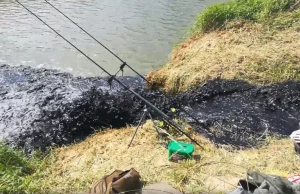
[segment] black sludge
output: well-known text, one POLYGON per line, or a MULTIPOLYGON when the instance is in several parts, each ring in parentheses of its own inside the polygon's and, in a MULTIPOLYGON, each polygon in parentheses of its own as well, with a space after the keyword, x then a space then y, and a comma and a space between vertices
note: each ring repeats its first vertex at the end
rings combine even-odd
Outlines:
MULTIPOLYGON (((3 64, 0 68, 0 139, 9 144, 24 148, 27 153, 35 149, 45 149, 49 146, 67 144, 83 139, 99 128, 116 127, 122 127, 128 124, 137 124, 143 111, 144 104, 128 91, 123 89, 115 83, 110 87, 106 78, 86 78, 74 77, 69 74, 53 70, 37 69, 26 67, 11 67, 3 64)), ((203 86, 175 96, 169 96, 170 100, 166 100, 159 91, 145 91, 144 84, 140 79, 133 77, 122 77, 122 81, 170 116, 182 116, 196 129, 217 143, 226 144, 232 144, 238 146, 253 146, 270 133, 276 133, 288 135, 294 130, 298 129, 299 111, 300 85, 296 82, 288 82, 267 87, 258 87, 239 81, 213 80, 203 86), (189 113, 198 118, 198 123, 179 111, 174 114, 170 111, 173 107, 177 108, 179 104, 183 105, 189 113)))
MULTIPOLYGON (((257 144, 267 136, 271 134, 284 135, 290 135, 292 131, 299 129, 300 95, 300 82, 290 81, 270 86, 258 87, 249 84, 245 82, 239 81, 214 80, 207 83, 206 85, 180 95, 177 101, 188 102, 190 107, 192 107, 199 120, 211 129, 208 136, 217 143, 224 144, 229 144, 237 146, 244 146, 249 147, 257 144)), ((197 127, 195 122, 191 120, 190 123, 197 127)))
MULTIPOLYGON (((142 113, 144 104, 128 91, 121 88, 118 84, 114 83, 110 86, 107 81, 107 78, 86 78, 74 77, 69 74, 53 70, 39 69, 35 69, 27 67, 11 67, 3 64, 0 69, 0 139, 8 143, 18 147, 24 148, 26 152, 30 152, 35 149, 44 149, 49 146, 67 144, 84 138, 100 128, 115 127, 123 127, 127 124, 136 124, 142 113)), ((145 92, 143 88, 144 84, 140 79, 129 77, 123 77, 119 79, 127 85, 143 96, 152 99, 152 103, 157 103, 159 108, 165 109, 162 105, 166 107, 172 107, 157 93, 145 92)))

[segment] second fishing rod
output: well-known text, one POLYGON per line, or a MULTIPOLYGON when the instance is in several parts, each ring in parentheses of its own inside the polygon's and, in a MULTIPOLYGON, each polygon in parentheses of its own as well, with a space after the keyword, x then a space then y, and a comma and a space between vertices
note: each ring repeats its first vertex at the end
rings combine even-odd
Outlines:
MULTIPOLYGON (((146 82, 149 84, 149 81, 142 75, 133 68, 118 56, 112 51, 88 32, 80 26, 69 17, 61 11, 55 6, 47 0, 44 0, 46 3, 65 17, 71 22, 84 32, 104 48, 121 62, 122 62, 122 66, 121 64, 120 69, 123 73, 123 68, 126 66, 132 70, 134 72, 146 82)), ((196 123, 202 127, 202 129, 206 130, 207 131, 206 127, 202 124, 204 123, 200 123, 198 119, 188 112, 180 105, 179 104, 179 109, 187 115, 191 117, 196 123)), ((165 95, 163 96, 168 99, 165 95)))
POLYGON ((79 52, 83 55, 95 65, 98 67, 109 76, 111 77, 109 78, 115 81, 119 84, 125 89, 129 91, 133 94, 139 99, 152 109, 153 109, 156 114, 162 117, 163 121, 164 120, 172 126, 178 131, 185 135, 187 137, 193 142, 199 146, 199 147, 203 148, 201 145, 188 134, 182 130, 180 126, 173 121, 172 120, 169 116, 164 113, 151 103, 129 87, 127 86, 115 77, 115 76, 111 74, 83 52, 68 40, 39 17, 35 14, 29 9, 24 5, 17 0, 15 1, 20 5, 39 20, 45 25, 53 31, 64 40, 68 43, 79 52))

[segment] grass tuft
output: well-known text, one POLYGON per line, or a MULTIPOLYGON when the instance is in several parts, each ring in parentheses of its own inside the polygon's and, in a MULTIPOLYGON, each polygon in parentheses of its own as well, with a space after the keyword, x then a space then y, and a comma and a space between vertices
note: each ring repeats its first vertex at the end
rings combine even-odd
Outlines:
POLYGON ((263 22, 273 16, 279 13, 290 10, 296 2, 295 0, 235 0, 237 1, 232 1, 224 3, 214 5, 210 6, 206 9, 198 16, 194 27, 192 31, 195 32, 207 32, 215 30, 224 28, 227 22, 231 22, 237 20, 246 20, 256 22, 263 22))
POLYGON ((41 156, 39 153, 35 153, 32 157, 28 158, 21 152, 17 150, 8 147, 0 142, 0 193, 6 194, 15 193, 21 193, 19 194, 28 193, 34 193, 38 191, 40 187, 35 181, 39 176, 39 174, 43 168, 44 164, 45 164, 41 158, 41 156))

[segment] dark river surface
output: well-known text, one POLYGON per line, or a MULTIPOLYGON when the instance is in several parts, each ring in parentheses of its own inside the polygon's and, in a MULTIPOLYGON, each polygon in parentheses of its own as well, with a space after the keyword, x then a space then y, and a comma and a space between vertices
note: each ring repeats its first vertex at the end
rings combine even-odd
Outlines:
MULTIPOLYGON (((64 0, 62 1, 48 1, 50 2, 114 52, 141 73, 145 74, 151 70, 158 68, 166 62, 172 50, 173 46, 185 37, 187 31, 193 24, 198 13, 211 4, 224 1, 225 0, 155 0, 151 1, 145 0, 133 0, 129 1, 119 0, 101 0, 97 1, 93 0, 64 0)), ((8 0, 0 0, 0 63, 5 63, 11 65, 28 65, 32 67, 42 67, 52 69, 60 69, 72 73, 73 75, 88 76, 97 76, 101 75, 101 71, 71 46, 18 4, 16 2, 8 0)), ((117 71, 120 62, 88 36, 49 5, 43 0, 34 1, 22 0, 20 2, 26 6, 69 40, 110 72, 113 73, 117 71)), ((134 75, 128 69, 124 75, 134 75)))

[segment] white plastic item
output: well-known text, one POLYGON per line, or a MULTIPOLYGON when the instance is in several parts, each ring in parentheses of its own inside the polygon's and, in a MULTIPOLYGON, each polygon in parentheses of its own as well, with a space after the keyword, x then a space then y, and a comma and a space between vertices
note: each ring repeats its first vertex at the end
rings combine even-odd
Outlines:
POLYGON ((291 139, 296 143, 300 143, 300 130, 297 130, 293 132, 292 133, 290 136, 291 139))
POLYGON ((288 178, 289 181, 295 183, 300 183, 300 175, 294 175, 296 176, 292 176, 288 178))

